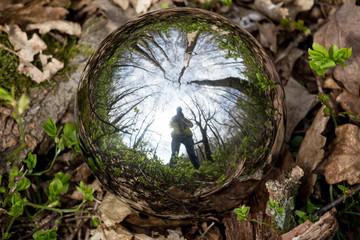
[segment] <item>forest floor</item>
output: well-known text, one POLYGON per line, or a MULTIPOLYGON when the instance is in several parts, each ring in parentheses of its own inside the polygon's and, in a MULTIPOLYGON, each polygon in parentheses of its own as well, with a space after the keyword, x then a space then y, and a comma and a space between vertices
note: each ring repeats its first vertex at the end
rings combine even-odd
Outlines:
MULTIPOLYGON (((224 220, 214 224, 210 221, 194 222, 179 226, 156 224, 155 219, 150 229, 145 220, 135 216, 129 208, 118 203, 118 215, 111 216, 116 200, 109 196, 85 164, 77 146, 73 125, 69 124, 74 122, 74 101, 78 82, 85 63, 103 39, 115 29, 137 15, 161 8, 176 7, 194 7, 206 9, 231 19, 253 35, 264 48, 273 60, 285 90, 286 120, 286 133, 282 154, 276 167, 280 169, 291 169, 297 164, 304 172, 295 207, 297 230, 288 235, 268 235, 274 238, 290 239, 303 234, 301 239, 316 239, 321 236, 327 239, 360 239, 360 63, 360 3, 354 0, 300 0, 238 0, 231 3, 227 1, 183 0, 27 0, 18 1, 6 0, 0 2, 0 87, 9 92, 14 91, 13 95, 0 91, 0 152, 0 239, 57 239, 76 239, 249 239, 241 235, 245 232, 252 235, 251 239, 266 239, 255 229, 261 224, 246 221, 235 225, 224 220), (352 48, 352 54, 345 64, 330 68, 321 78, 310 68, 308 50, 315 42, 329 49, 333 43, 341 48, 352 48), (305 220, 322 221, 324 228, 311 228, 312 223, 305 220), (43 129, 43 124, 50 115, 53 121, 46 124, 48 136, 43 129), (15 164, 25 160, 26 167, 14 168, 15 164), (44 173, 28 175, 37 162, 36 171, 44 173), (120 224, 124 218, 128 218, 126 224, 120 224), (324 214, 326 219, 317 219, 324 214), (116 225, 116 229, 109 227, 116 225)), ((262 217, 254 214, 252 218, 262 217)))

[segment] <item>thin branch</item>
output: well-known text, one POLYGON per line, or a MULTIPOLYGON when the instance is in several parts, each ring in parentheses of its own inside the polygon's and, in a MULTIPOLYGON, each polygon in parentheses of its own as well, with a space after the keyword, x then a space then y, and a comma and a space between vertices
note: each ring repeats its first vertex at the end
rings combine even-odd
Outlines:
MULTIPOLYGON (((334 207, 341 203, 344 199, 344 195, 343 195, 339 197, 339 198, 325 206, 320 209, 314 213, 313 217, 317 216, 321 216, 322 215, 334 207)), ((348 194, 351 196, 360 192, 360 185, 357 185, 353 190, 351 194, 348 194)))

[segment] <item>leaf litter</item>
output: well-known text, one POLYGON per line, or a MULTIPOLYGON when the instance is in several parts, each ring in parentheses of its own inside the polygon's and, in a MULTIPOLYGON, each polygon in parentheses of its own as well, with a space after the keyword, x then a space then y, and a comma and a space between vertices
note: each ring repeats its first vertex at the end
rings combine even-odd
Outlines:
MULTIPOLYGON (((326 136, 321 135, 327 125, 329 117, 324 115, 321 109, 317 109, 318 113, 309 126, 303 126, 306 134, 298 153, 297 162, 303 169, 308 179, 305 179, 307 195, 311 194, 316 176, 312 172, 326 154, 324 174, 328 183, 334 183, 346 180, 350 184, 359 183, 359 149, 360 143, 358 122, 353 120, 354 124, 341 125, 335 129, 336 138, 332 140, 328 150, 323 148, 326 143, 326 136)), ((333 73, 333 81, 319 87, 331 92, 336 98, 336 102, 346 111, 359 114, 359 93, 360 81, 358 77, 360 69, 359 64, 359 28, 360 18, 359 9, 354 0, 346 0, 343 6, 330 17, 328 22, 314 34, 314 40, 327 48, 332 44, 336 44, 340 47, 353 47, 353 56, 347 63, 347 67, 337 67, 333 73)), ((279 32, 278 23, 284 17, 295 20, 299 13, 309 11, 313 7, 314 1, 277 1, 255 0, 253 4, 245 2, 239 7, 235 3, 227 10, 229 14, 235 9, 244 8, 249 13, 240 18, 236 19, 239 15, 234 15, 230 17, 239 23, 244 23, 245 18, 250 20, 245 25, 249 31, 259 30, 258 38, 272 53, 283 52, 284 46, 284 32, 279 32), (277 38, 282 33, 282 39, 277 38)), ((41 35, 54 30, 71 35, 80 36, 79 24, 62 20, 70 12, 63 7, 57 7, 44 4, 45 0, 36 5, 0 5, 10 13, 17 11, 18 15, 4 14, 0 19, 0 23, 16 23, 21 26, 27 26, 26 31, 38 29, 41 35), (59 22, 65 23, 63 27, 56 26, 59 22)), ((299 58, 304 55, 304 48, 300 46, 295 46, 295 50, 290 52, 281 64, 277 64, 283 82, 288 84, 285 87, 288 111, 287 116, 287 140, 290 140, 291 136, 301 121, 307 118, 307 114, 312 111, 317 102, 315 94, 304 87, 299 82, 308 81, 298 76, 294 80, 294 66, 299 58)), ((62 64, 51 56, 41 53, 47 48, 36 33, 28 40, 26 33, 17 28, 17 35, 11 36, 19 40, 11 40, 20 61, 19 70, 32 76, 36 82, 41 82, 47 80, 57 72, 62 64), (36 54, 38 54, 43 67, 42 71, 34 66, 32 62, 36 54)), ((99 13, 98 9, 99 5, 108 6, 104 11, 115 29, 118 23, 115 19, 122 13, 133 15, 147 12, 157 5, 158 1, 144 0, 121 0, 101 1, 79 0, 72 2, 69 8, 76 13, 78 17, 91 16, 99 13), (126 12, 118 11, 114 16, 110 16, 116 5, 126 12)), ((5 29, 7 25, 3 25, 0 30, 5 29)), ((186 1, 177 1, 187 5, 186 1)), ((216 10, 218 5, 211 10, 216 10)))

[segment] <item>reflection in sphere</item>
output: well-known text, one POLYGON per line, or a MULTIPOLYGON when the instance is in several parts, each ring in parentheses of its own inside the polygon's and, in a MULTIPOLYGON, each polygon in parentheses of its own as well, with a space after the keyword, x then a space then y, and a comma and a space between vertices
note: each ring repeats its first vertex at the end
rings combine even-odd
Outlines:
POLYGON ((77 100, 77 124, 82 148, 90 167, 103 184, 110 190, 129 202, 137 202, 140 198, 150 210, 144 210, 135 204, 131 205, 138 210, 155 213, 162 209, 171 208, 172 204, 187 204, 191 207, 205 208, 206 195, 226 182, 243 181, 252 175, 273 165, 273 146, 276 139, 283 112, 282 105, 275 100, 283 94, 274 66, 262 49, 247 32, 220 16, 201 10, 180 8, 153 12, 137 18, 118 29, 106 38, 88 62, 79 85, 77 100), (193 196, 183 201, 172 194, 173 189, 193 196))

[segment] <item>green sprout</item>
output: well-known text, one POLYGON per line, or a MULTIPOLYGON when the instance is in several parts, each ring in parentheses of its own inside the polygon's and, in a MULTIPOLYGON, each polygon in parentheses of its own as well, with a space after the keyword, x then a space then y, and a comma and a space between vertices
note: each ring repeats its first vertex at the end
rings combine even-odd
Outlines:
POLYGON ((345 48, 339 49, 339 47, 334 44, 327 50, 321 45, 315 42, 314 42, 312 46, 313 49, 308 48, 309 58, 312 60, 309 62, 311 69, 313 69, 319 76, 323 76, 328 68, 334 67, 338 65, 339 64, 345 67, 345 62, 352 54, 352 48, 345 48))
POLYGON ((276 215, 281 214, 284 212, 284 207, 279 207, 277 202, 270 199, 268 203, 270 207, 270 208, 274 210, 273 212, 274 212, 271 217, 271 223, 269 224, 265 222, 259 221, 255 219, 247 217, 250 211, 250 207, 245 205, 243 205, 241 206, 243 207, 234 209, 234 211, 237 215, 237 220, 240 221, 250 221, 255 222, 259 224, 267 226, 279 232, 280 233, 284 233, 286 232, 276 227, 275 223, 274 225, 276 215))

